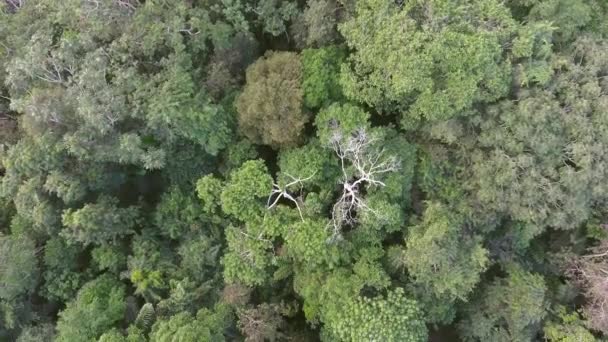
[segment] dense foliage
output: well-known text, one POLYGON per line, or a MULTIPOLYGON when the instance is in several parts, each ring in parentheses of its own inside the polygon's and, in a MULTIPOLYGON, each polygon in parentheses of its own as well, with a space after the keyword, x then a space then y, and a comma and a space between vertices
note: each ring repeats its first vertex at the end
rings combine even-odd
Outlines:
POLYGON ((590 342, 608 339, 608 1, 597 0, 0 0, 0 341, 131 342, 160 341, 513 341, 590 342))

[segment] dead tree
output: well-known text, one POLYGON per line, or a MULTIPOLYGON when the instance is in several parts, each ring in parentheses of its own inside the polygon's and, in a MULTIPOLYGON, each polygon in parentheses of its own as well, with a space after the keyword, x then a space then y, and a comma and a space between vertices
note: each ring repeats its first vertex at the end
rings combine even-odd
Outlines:
POLYGON ((253 308, 243 309, 237 310, 238 320, 237 325, 239 329, 245 336, 245 341, 250 342, 258 342, 284 340, 285 336, 281 331, 285 324, 285 321, 280 312, 281 307, 276 304, 263 303, 253 308))
POLYGON ((574 259, 568 273, 577 285, 582 289, 587 301, 583 309, 587 319, 591 328, 608 334, 608 240, 603 240, 598 247, 590 249, 591 253, 574 259))
POLYGON ((385 149, 379 146, 379 138, 368 133, 365 129, 359 129, 349 136, 345 137, 339 129, 335 129, 330 141, 331 146, 340 160, 342 175, 340 182, 342 187, 340 196, 333 206, 331 222, 334 237, 340 237, 344 225, 352 225, 357 221, 356 217, 365 212, 381 218, 382 214, 368 206, 364 198, 364 191, 374 187, 384 187, 385 183, 381 180, 384 175, 399 170, 400 163, 396 156, 386 155, 385 149))

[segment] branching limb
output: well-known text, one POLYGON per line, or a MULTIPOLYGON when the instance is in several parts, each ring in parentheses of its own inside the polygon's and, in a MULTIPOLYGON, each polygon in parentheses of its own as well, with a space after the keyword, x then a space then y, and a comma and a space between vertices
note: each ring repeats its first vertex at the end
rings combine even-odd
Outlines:
POLYGON ((311 175, 305 178, 297 178, 289 174, 286 174, 292 181, 284 186, 282 188, 278 183, 273 183, 273 188, 268 198, 267 204, 267 208, 270 209, 274 208, 278 203, 281 198, 285 198, 293 202, 298 210, 301 220, 304 221, 303 215, 298 201, 290 192, 290 188, 294 186, 299 185, 298 193, 302 193, 303 189, 303 183, 311 179, 316 173, 316 172, 311 175), (274 196, 274 202, 272 200, 274 196))
POLYGON ((11 12, 15 12, 19 9, 25 4, 25 0, 5 0, 5 3, 9 6, 9 10, 13 11, 11 12))
POLYGON ((379 150, 375 147, 378 138, 371 136, 364 130, 360 129, 346 139, 339 130, 335 130, 330 140, 330 145, 340 160, 341 169, 343 177, 341 181, 342 187, 342 194, 333 206, 331 223, 334 237, 339 236, 344 225, 351 225, 356 223, 356 216, 365 212, 380 217, 379 213, 368 206, 363 198, 362 191, 364 187, 377 186, 384 187, 385 183, 379 179, 385 174, 397 171, 401 165, 395 156, 386 156, 384 148, 379 150))

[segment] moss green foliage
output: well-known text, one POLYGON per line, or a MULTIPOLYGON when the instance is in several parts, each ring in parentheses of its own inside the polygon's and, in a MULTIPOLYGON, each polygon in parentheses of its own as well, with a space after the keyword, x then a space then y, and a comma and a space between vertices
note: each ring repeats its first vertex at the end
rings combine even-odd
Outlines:
POLYGON ((87 0, 0 0, 0 341, 130 342, 269 341, 497 341, 592 342, 608 339, 608 63, 608 2, 602 0, 87 0))
POLYGON ((259 143, 274 146, 285 146, 292 145, 300 141, 303 128, 308 119, 308 115, 302 109, 303 93, 301 86, 302 78, 302 67, 299 55, 289 52, 270 52, 258 60, 247 69, 246 84, 242 92, 238 97, 236 105, 239 115, 239 127, 245 136, 255 143, 259 143))

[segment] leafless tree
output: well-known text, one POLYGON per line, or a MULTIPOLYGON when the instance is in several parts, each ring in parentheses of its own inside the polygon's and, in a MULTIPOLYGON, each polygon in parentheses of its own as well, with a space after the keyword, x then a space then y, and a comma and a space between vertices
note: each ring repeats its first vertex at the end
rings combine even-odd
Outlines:
MULTIPOLYGON (((397 171, 400 167, 400 163, 396 156, 387 155, 384 149, 379 144, 379 138, 368 133, 365 129, 359 129, 350 135, 346 136, 336 127, 330 140, 330 147, 334 150, 340 161, 342 176, 339 182, 341 186, 340 196, 332 208, 330 226, 333 231, 333 239, 340 236, 344 225, 353 225, 356 221, 357 216, 367 212, 378 217, 382 217, 381 213, 368 206, 364 198, 364 191, 373 187, 384 187, 385 183, 381 180, 385 174, 397 171)), ((267 208, 272 209, 278 204, 281 198, 285 198, 295 204, 302 220, 304 220, 298 197, 302 194, 304 182, 310 180, 315 174, 303 178, 285 174, 292 180, 284 186, 274 183, 272 191, 268 198, 267 208)))
POLYGON ((576 258, 572 263, 568 273, 575 282, 578 285, 583 289, 587 302, 583 309, 591 328, 608 334, 608 240, 604 240, 596 247, 591 249, 589 254, 576 258))
POLYGON ((356 221, 356 217, 364 212, 370 213, 381 218, 381 214, 368 206, 363 195, 363 190, 373 187, 384 187, 385 183, 380 180, 385 174, 397 171, 400 167, 400 163, 396 156, 386 155, 384 148, 378 146, 378 138, 370 134, 363 128, 346 137, 339 129, 335 129, 330 140, 331 146, 340 160, 342 175, 340 182, 342 189, 341 195, 334 205, 332 211, 332 225, 334 238, 341 235, 343 225, 353 225, 356 221))
POLYGON ((252 288, 239 283, 232 283, 230 284, 226 284, 222 292, 222 299, 227 303, 234 306, 243 306, 249 302, 252 291, 252 288))
POLYGON ((245 341, 250 342, 257 342, 283 340, 284 336, 281 330, 285 323, 284 318, 280 315, 278 305, 273 304, 264 303, 253 308, 237 311, 238 317, 238 328, 245 336, 245 341))

